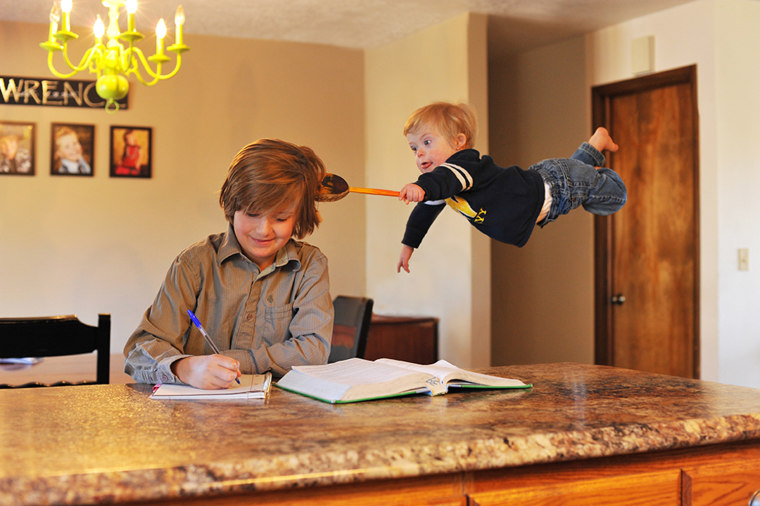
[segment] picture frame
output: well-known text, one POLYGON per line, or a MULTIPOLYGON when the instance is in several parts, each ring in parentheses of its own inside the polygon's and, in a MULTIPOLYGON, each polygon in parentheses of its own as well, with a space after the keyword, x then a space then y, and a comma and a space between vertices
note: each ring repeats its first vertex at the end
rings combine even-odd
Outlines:
POLYGON ((57 176, 79 176, 92 177, 94 173, 95 126, 91 124, 57 123, 51 123, 50 174, 57 176))
POLYGON ((152 178, 152 127, 115 125, 110 127, 110 177, 143 178, 152 178))
POLYGON ((17 175, 34 176, 36 171, 35 157, 36 123, 0 120, 0 175, 17 175))

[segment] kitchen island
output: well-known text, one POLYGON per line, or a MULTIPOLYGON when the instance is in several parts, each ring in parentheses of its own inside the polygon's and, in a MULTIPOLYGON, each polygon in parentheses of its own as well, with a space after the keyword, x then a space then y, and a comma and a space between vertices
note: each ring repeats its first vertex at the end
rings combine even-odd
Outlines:
POLYGON ((0 391, 0 505, 160 502, 182 504, 302 504, 530 504, 562 498, 562 504, 618 504, 624 500, 644 504, 745 504, 760 484, 760 390, 609 367, 570 363, 497 367, 480 371, 533 383, 529 391, 472 390, 433 397, 423 395, 335 406, 274 388, 267 401, 158 401, 149 399, 151 385, 97 385, 0 391))

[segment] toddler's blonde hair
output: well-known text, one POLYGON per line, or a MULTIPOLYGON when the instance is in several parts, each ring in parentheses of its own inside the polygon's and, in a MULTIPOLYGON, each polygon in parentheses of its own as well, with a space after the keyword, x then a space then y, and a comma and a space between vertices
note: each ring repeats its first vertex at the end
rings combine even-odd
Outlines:
POLYGON ((425 125, 432 126, 452 144, 455 137, 460 133, 465 135, 466 140, 462 150, 474 147, 477 125, 476 116, 468 104, 455 104, 443 102, 436 102, 415 110, 406 121, 403 131, 404 137, 410 133, 417 133, 425 125))

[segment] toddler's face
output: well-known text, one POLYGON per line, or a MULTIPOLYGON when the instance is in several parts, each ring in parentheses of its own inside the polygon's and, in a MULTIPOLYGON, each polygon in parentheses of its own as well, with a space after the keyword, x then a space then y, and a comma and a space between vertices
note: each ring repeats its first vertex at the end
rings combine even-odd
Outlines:
POLYGON ((452 155, 457 151, 456 147, 447 139, 440 135, 436 129, 425 125, 416 132, 407 134, 407 139, 410 147, 415 155, 417 168, 422 172, 426 173, 431 171, 436 167, 442 164, 452 155))
POLYGON ((74 134, 69 134, 60 137, 57 142, 57 152, 60 158, 76 162, 82 157, 82 147, 78 140, 77 136, 74 134))

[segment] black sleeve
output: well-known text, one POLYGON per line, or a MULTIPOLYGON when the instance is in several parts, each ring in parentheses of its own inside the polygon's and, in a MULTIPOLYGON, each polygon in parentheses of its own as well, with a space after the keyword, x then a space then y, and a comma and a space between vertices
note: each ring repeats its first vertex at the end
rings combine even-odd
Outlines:
POLYGON ((429 204, 425 202, 419 202, 412 211, 407 222, 406 228, 402 242, 403 244, 417 249, 432 224, 445 206, 444 202, 433 204, 429 204))
POLYGON ((425 200, 437 200, 449 198, 465 190, 461 180, 455 173, 468 174, 463 168, 449 163, 451 168, 444 166, 438 166, 432 171, 421 175, 415 183, 425 191, 425 200))

